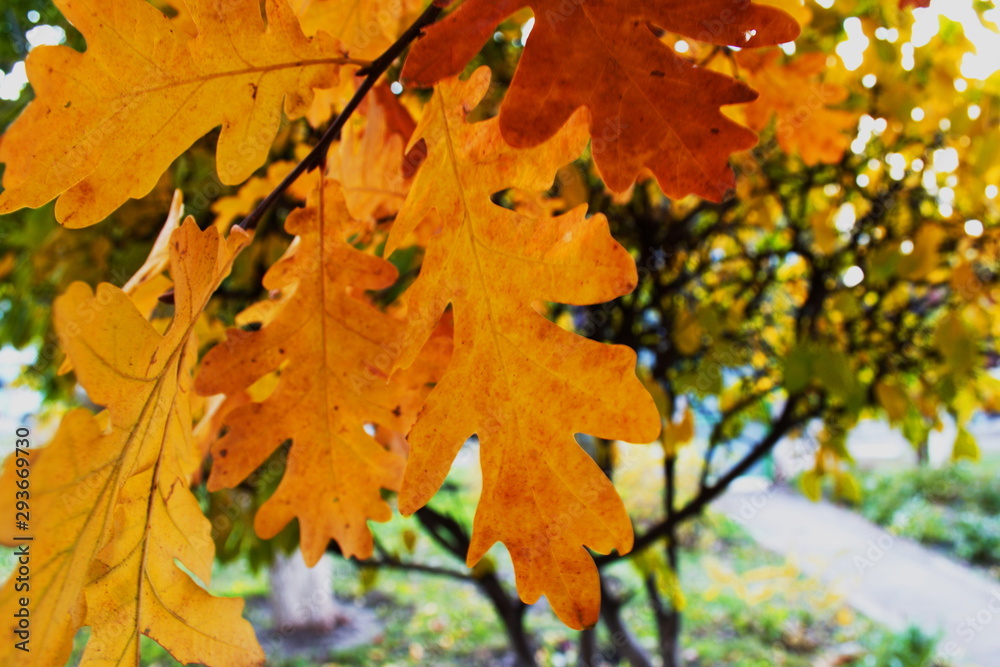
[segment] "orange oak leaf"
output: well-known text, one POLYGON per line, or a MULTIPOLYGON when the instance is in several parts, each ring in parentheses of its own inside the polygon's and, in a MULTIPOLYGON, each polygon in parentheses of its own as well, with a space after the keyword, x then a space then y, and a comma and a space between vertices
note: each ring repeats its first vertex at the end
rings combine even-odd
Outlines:
POLYGON ((100 221, 128 199, 145 196, 174 159, 205 133, 221 125, 217 153, 219 179, 228 184, 240 183, 265 162, 281 120, 282 100, 288 117, 301 117, 309 107, 314 89, 336 84, 343 58, 336 41, 324 33, 307 40, 285 0, 266 0, 266 25, 256 0, 215 0, 187 3, 199 32, 194 38, 144 0, 56 0, 56 5, 87 40, 88 48, 83 54, 65 46, 42 46, 32 50, 25 65, 37 97, 6 133, 0 148, 0 162, 6 163, 0 205, 0 213, 41 205, 59 196, 55 216, 68 227, 84 227, 100 221))
POLYGON ((292 439, 287 469, 277 490, 256 514, 255 529, 264 539, 276 535, 293 517, 299 520, 302 552, 308 565, 316 564, 332 537, 346 555, 369 557, 373 544, 367 520, 387 521, 392 515, 380 489, 397 490, 405 461, 398 454, 385 450, 364 428, 369 424, 407 431, 418 406, 408 403, 407 388, 387 381, 392 359, 404 337, 402 323, 364 300, 363 292, 392 286, 398 274, 391 263, 355 249, 346 239, 363 226, 350 219, 339 185, 330 180, 313 194, 305 208, 295 210, 287 219, 286 231, 297 236, 292 251, 270 269, 264 280, 265 288, 289 294, 258 331, 230 330, 227 341, 213 348, 204 358, 195 386, 200 394, 238 394, 267 373, 282 368, 276 389, 266 400, 234 408, 223 420, 229 431, 212 446, 213 466, 208 489, 231 488, 250 475, 285 440, 292 439))
POLYGON ((822 81, 821 75, 826 68, 827 54, 813 53, 799 55, 779 66, 780 51, 775 49, 766 51, 742 51, 734 55, 741 71, 760 95, 756 101, 742 108, 748 125, 759 132, 776 118, 775 133, 780 147, 787 153, 798 153, 807 165, 839 162, 853 139, 848 132, 856 128, 858 120, 854 113, 829 108, 848 99, 848 90, 842 86, 822 81))
MULTIPOLYGON (((169 244, 172 233, 179 225, 183 217, 184 208, 182 191, 178 189, 174 193, 166 221, 161 229, 147 258, 143 264, 129 279, 122 288, 122 291, 129 295, 139 311, 145 317, 149 318, 159 301, 159 297, 171 287, 171 281, 164 275, 169 263, 169 244)), ((66 356, 57 372, 61 375, 70 372, 72 368, 71 360, 66 356)))
POLYGON ((364 105, 364 115, 356 114, 343 130, 341 141, 330 153, 327 164, 327 175, 341 183, 349 213, 355 220, 371 223, 396 213, 404 201, 409 183, 405 175, 404 148, 414 126, 408 112, 386 86, 378 86, 364 105))
MULTIPOLYGON (((94 402, 107 408, 96 417, 81 409, 68 413, 51 445, 39 451, 35 476, 38 539, 33 617, 48 639, 39 653, 30 653, 28 664, 62 664, 68 656, 76 630, 83 624, 93 627, 81 664, 139 665, 139 635, 155 639, 181 661, 236 666, 263 662, 251 625, 241 618, 242 601, 211 597, 187 572, 208 584, 214 552, 209 525, 188 485, 201 460, 193 443, 190 408, 191 367, 196 356, 191 333, 208 300, 230 269, 233 257, 250 238, 241 229, 224 241, 213 228, 202 232, 191 218, 171 235, 169 263, 175 284, 175 315, 164 335, 157 332, 122 290, 104 283, 95 292, 85 284, 75 283, 54 303, 54 323, 80 382, 94 402)), ((5 475, 15 469, 9 462, 5 475)))
POLYGON ((530 604, 545 594, 561 619, 575 629, 591 625, 597 620, 600 593, 596 568, 584 545, 603 553, 630 550, 633 537, 629 518, 610 481, 572 438, 578 432, 642 442, 654 440, 660 427, 656 408, 634 373, 636 354, 626 347, 601 344, 565 331, 531 307, 538 300, 587 305, 611 300, 634 289, 637 279, 634 261, 611 236, 604 216, 587 217, 582 206, 560 217, 531 217, 493 204, 491 194, 510 187, 535 190, 548 188, 558 168, 586 147, 585 119, 577 113, 553 139, 532 149, 514 149, 503 142, 496 119, 470 125, 464 117, 484 95, 490 80, 490 70, 481 67, 466 84, 452 78, 439 84, 412 139, 426 142, 429 154, 391 231, 386 250, 391 253, 419 225, 427 226, 429 241, 421 273, 405 297, 413 333, 398 365, 408 365, 450 302, 454 312, 454 356, 409 435, 410 454, 399 499, 401 512, 408 515, 426 503, 441 485, 459 448, 473 433, 479 436, 483 485, 467 562, 474 565, 496 541, 502 541, 512 554, 520 597, 530 604))
POLYGON ((717 201, 733 186, 734 178, 726 163, 729 154, 753 147, 756 136, 723 115, 719 106, 753 101, 755 94, 748 86, 720 73, 698 67, 677 55, 654 35, 650 25, 700 41, 743 48, 773 45, 794 40, 800 26, 782 11, 743 0, 656 0, 638 3, 628 0, 467 0, 445 20, 426 29, 426 36, 416 43, 403 69, 404 80, 425 86, 460 72, 494 31, 500 21, 526 5, 532 9, 536 20, 500 112, 500 128, 506 141, 517 147, 536 146, 555 134, 577 108, 589 108, 593 158, 608 187, 617 193, 628 189, 645 166, 652 171, 666 195, 677 198, 692 193, 717 201))

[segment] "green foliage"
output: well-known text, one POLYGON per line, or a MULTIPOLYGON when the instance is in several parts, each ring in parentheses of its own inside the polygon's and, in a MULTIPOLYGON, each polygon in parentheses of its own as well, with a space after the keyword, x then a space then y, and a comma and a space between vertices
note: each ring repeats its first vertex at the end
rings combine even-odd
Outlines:
POLYGON ((980 564, 995 564, 1000 563, 1000 517, 994 516, 985 516, 977 513, 970 512, 960 514, 954 524, 957 536, 955 548, 957 556, 970 562, 980 564))
POLYGON ((943 544, 948 542, 949 532, 943 509, 928 502, 923 498, 918 496, 907 501, 894 512, 888 526, 889 530, 896 534, 902 535, 926 544, 943 544))
POLYGON ((864 662, 865 667, 930 667, 937 664, 934 658, 938 637, 929 635, 925 633, 915 626, 911 626, 899 633, 888 635, 878 646, 875 653, 864 662))
POLYGON ((979 465, 965 463, 936 468, 927 468, 870 474, 865 477, 860 511, 870 520, 889 529, 895 533, 923 543, 942 547, 949 553, 971 563, 989 566, 1000 565, 1000 485, 997 481, 995 463, 979 465))

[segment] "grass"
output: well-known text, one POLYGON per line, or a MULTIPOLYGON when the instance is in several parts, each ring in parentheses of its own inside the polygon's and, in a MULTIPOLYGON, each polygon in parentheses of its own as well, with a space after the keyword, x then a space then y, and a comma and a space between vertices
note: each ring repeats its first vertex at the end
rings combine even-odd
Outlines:
MULTIPOLYGON (((699 667, 812 666, 823 656, 854 656, 857 660, 842 664, 873 665, 893 663, 862 662, 892 648, 896 636, 849 612, 821 583, 803 576, 792 566, 757 547, 735 522, 716 516, 686 533, 681 565, 685 599, 683 643, 686 657, 699 667)), ((408 572, 380 570, 375 579, 353 564, 339 560, 335 587, 340 598, 372 609, 385 629, 374 643, 332 653, 327 661, 333 665, 497 665, 506 652, 506 638, 491 606, 471 584, 408 572)), ((540 665, 576 665, 579 634, 564 627, 542 601, 528 612, 527 623, 537 640, 540 665)), ((627 625, 647 649, 654 653, 656 630, 643 593, 641 574, 631 563, 620 563, 608 572, 624 595, 635 595, 623 613, 627 625)), ((440 564, 431 545, 417 543, 414 556, 440 564)), ((310 662, 288 658, 272 662, 283 667, 305 667, 310 662)), ((501 550, 491 554, 501 572, 509 572, 501 550)), ((601 629, 598 636, 599 647, 609 646, 609 639, 601 629)))
POLYGON ((894 533, 937 548, 960 560, 989 569, 994 576, 1000 578, 1000 484, 997 480, 1000 472, 1000 462, 990 461, 981 463, 959 463, 937 468, 923 468, 865 473, 862 479, 863 493, 859 509, 864 516, 894 533))
MULTIPOLYGON (((895 634, 851 612, 825 585, 800 573, 793 564, 758 547, 736 522, 715 514, 683 528, 680 573, 684 606, 682 645, 687 665, 702 667, 806 667, 823 663, 861 667, 930 667, 936 640, 913 629, 895 634)), ((364 568, 352 561, 336 560, 334 586, 338 599, 374 614, 379 628, 373 641, 330 653, 323 662, 269 649, 269 664, 278 667, 307 667, 311 665, 497 665, 507 656, 507 640, 491 605, 472 583, 401 570, 364 568)), ((864 512, 943 545, 953 537, 948 522, 954 517, 973 532, 972 520, 988 520, 1000 503, 991 474, 963 466, 946 470, 867 475, 864 512)), ((373 526, 380 544, 398 558, 465 572, 464 566, 414 529, 414 522, 397 516, 390 523, 373 526)), ((576 665, 579 634, 561 624, 543 600, 528 611, 526 622, 537 642, 539 664, 557 667, 576 665)), ((245 596, 248 600, 247 615, 260 630, 268 627, 266 600, 269 585, 266 570, 252 570, 244 559, 217 567, 212 584, 213 594, 245 596)), ((624 620, 639 642, 653 655, 658 638, 640 572, 630 559, 607 570, 616 588, 630 601, 623 610, 624 620)), ((470 523, 473 504, 459 492, 441 494, 434 504, 470 523)), ((141 664, 160 667, 177 664, 163 649, 144 637, 141 664)), ((504 548, 497 546, 486 556, 492 566, 510 583, 514 576, 504 548)), ((72 664, 77 664, 87 634, 86 628, 78 635, 72 664)), ((598 632, 599 651, 611 645, 603 626, 598 632)), ((662 560, 651 559, 642 566, 662 569, 662 560)), ((664 577, 665 595, 670 595, 669 577, 664 577)), ((983 535, 995 535, 988 526, 983 535)), ((968 539, 969 548, 981 549, 968 539)))
MULTIPOLYGON (((798 572, 794 565, 758 547, 736 522, 714 514, 706 519, 684 527, 680 568, 684 602, 683 643, 686 664, 701 667, 807 667, 839 659, 838 664, 860 667, 931 666, 925 660, 937 642, 917 631, 894 634, 849 611, 825 585, 798 572)), ((481 666, 503 664, 508 642, 491 606, 472 583, 400 570, 362 568, 352 561, 336 560, 334 586, 338 599, 374 614, 380 627, 374 640, 352 648, 332 652, 322 661, 268 648, 269 664, 278 667, 308 667, 312 665, 428 665, 481 666)), ((247 597, 247 615, 258 626, 258 636, 267 644, 261 629, 268 626, 266 599, 269 584, 266 571, 254 571, 242 560, 218 567, 212 582, 212 593, 247 597)), ((539 664, 557 667, 576 665, 579 634, 560 623, 543 601, 529 609, 527 623, 537 641, 539 664)), ((658 638, 643 586, 643 576, 632 562, 623 560, 607 572, 621 593, 632 598, 623 611, 624 622, 652 655, 658 638)), ((402 558, 459 570, 463 567, 424 536, 413 538, 410 521, 399 518, 375 528, 382 545, 402 558)), ((153 641, 142 638, 142 665, 172 667, 178 664, 153 641)), ((488 555, 492 565, 510 582, 511 566, 504 550, 498 546, 488 555)), ((78 636, 71 665, 77 664, 87 635, 85 628, 78 636)), ((611 645, 603 627, 598 634, 599 651, 611 645)), ((456 512, 468 506, 456 503, 456 512)))

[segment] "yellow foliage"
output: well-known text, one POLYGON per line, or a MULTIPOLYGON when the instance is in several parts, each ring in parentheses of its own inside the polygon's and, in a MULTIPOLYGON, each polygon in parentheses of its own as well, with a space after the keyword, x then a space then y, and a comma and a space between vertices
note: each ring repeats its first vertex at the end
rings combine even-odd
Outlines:
POLYGON ((222 125, 217 151, 218 174, 224 184, 240 183, 265 162, 284 110, 290 118, 301 117, 309 107, 313 88, 329 87, 338 80, 340 66, 346 62, 333 39, 324 33, 307 40, 285 0, 266 0, 267 25, 256 0, 235 0, 226 5, 198 2, 187 5, 198 32, 194 37, 174 29, 169 18, 143 0, 113 0, 99 11, 75 0, 55 0, 63 15, 87 38, 88 48, 83 54, 65 46, 44 46, 34 49, 27 60, 28 77, 35 87, 36 98, 5 134, 0 149, 0 162, 7 163, 0 203, 0 215, 26 206, 37 207, 57 197, 56 216, 67 227, 85 227, 100 221, 129 198, 146 196, 175 157, 214 127, 222 125), (157 57, 147 56, 153 44, 157 57))
MULTIPOLYGON (((169 264, 176 278, 174 318, 163 336, 155 331, 122 290, 103 283, 96 292, 77 282, 55 302, 56 327, 78 377, 93 401, 107 408, 96 417, 81 409, 68 414, 51 444, 38 452, 33 502, 37 518, 32 527, 53 540, 38 543, 40 561, 47 564, 32 581, 37 606, 32 615, 46 636, 24 664, 62 664, 67 659, 76 630, 84 624, 93 627, 81 664, 139 665, 139 635, 151 636, 181 661, 231 665, 261 664, 263 656, 248 622, 240 618, 243 601, 211 597, 175 560, 206 584, 210 581, 214 550, 209 527, 188 484, 201 461, 192 434, 188 398, 195 353, 191 332, 212 293, 230 269, 233 257, 250 239, 241 229, 224 241, 213 228, 202 233, 191 219, 170 235, 169 264)), ((9 611, 16 604, 13 586, 4 586, 0 607, 9 611)), ((7 463, 4 480, 12 488, 15 465, 7 463)), ((12 642, 4 642, 0 651, 14 651, 12 642)), ((4 612, 5 624, 15 616, 4 612)))

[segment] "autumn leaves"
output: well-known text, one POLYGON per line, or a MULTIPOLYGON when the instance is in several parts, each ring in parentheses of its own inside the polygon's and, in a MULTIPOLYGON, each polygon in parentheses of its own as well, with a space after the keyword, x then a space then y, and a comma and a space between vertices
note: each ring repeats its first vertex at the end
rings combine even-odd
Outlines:
MULTIPOLYGON (((426 504, 443 481, 459 448, 473 434, 479 435, 483 490, 476 516, 468 564, 473 566, 497 540, 511 551, 522 599, 533 603, 544 593, 564 623, 579 628, 595 623, 600 600, 597 570, 583 545, 604 553, 631 548, 632 532, 627 513, 609 481, 572 438, 578 432, 642 442, 654 440, 659 426, 658 412, 634 374, 635 353, 624 347, 603 345, 565 331, 532 309, 535 300, 583 305, 604 302, 631 291, 637 282, 634 261, 611 236, 603 216, 587 218, 582 208, 557 216, 536 216, 499 207, 489 199, 492 193, 511 187, 532 191, 547 188, 557 169, 587 146, 585 119, 578 113, 554 138, 533 148, 515 149, 504 142, 496 119, 470 125, 464 115, 476 106, 490 83, 490 70, 481 67, 465 83, 452 79, 438 85, 413 138, 427 143, 428 158, 417 175, 387 242, 388 253, 421 227, 430 228, 421 275, 403 298, 409 309, 430 314, 417 320, 433 322, 450 303, 455 317, 455 353, 409 435, 410 453, 399 501, 405 515, 426 504)), ((420 348, 421 340, 404 352, 403 365, 420 348)))
MULTIPOLYGON (((53 441, 43 449, 35 468, 38 527, 37 562, 32 609, 43 631, 37 649, 17 664, 60 665, 67 661, 77 629, 86 624, 93 629, 82 664, 138 665, 140 633, 153 637, 181 661, 226 665, 250 664, 263 658, 249 624, 241 618, 242 601, 212 597, 187 574, 209 583, 214 553, 209 524, 189 486, 202 458, 192 438, 191 373, 198 349, 192 332, 212 294, 229 271, 234 256, 250 239, 237 228, 226 241, 212 228, 202 232, 192 219, 169 234, 169 260, 175 293, 174 317, 167 331, 159 333, 124 291, 105 283, 96 290, 77 282, 55 302, 55 322, 64 348, 80 382, 94 402, 107 408, 96 416, 81 408, 66 415, 53 441)), ((0 611, 15 604, 12 586, 0 592, 0 611)), ((165 265, 154 253, 149 263, 151 272, 160 273, 165 265)), ((13 615, 2 613, 5 625, 13 615)), ((5 642, 0 652, 13 649, 5 642)), ((15 473, 10 465, 4 477, 15 473)))
MULTIPOLYGON (((167 231, 144 271, 160 280, 168 267, 175 293, 173 319, 162 335, 147 320, 150 302, 103 284, 95 294, 78 283, 56 305, 57 322, 77 377, 104 414, 70 413, 42 461, 72 460, 81 447, 101 454, 77 465, 71 478, 53 463, 52 484, 91 488, 73 508, 51 510, 52 529, 66 539, 52 550, 47 613, 58 636, 36 665, 64 662, 76 628, 95 627, 85 661, 136 664, 139 634, 150 635, 182 660, 218 665, 249 664, 261 658, 236 602, 213 599, 173 563, 175 558, 207 584, 213 554, 207 526, 188 487, 203 455, 192 434, 194 393, 227 395, 204 419, 226 426, 212 446, 211 490, 238 484, 285 441, 292 441, 287 468, 275 494, 255 517, 257 533, 267 539, 297 518, 306 560, 316 562, 332 538, 346 554, 364 558, 373 552, 368 523, 392 516, 383 491, 398 491, 399 510, 409 515, 432 499, 464 441, 479 436, 483 484, 468 561, 474 565, 497 540, 511 552, 520 595, 530 603, 545 594, 562 621, 577 629, 594 624, 600 608, 598 574, 588 550, 626 552, 633 543, 629 517, 609 480, 573 439, 576 432, 643 443, 657 438, 660 414, 635 374, 636 353, 568 333, 535 310, 537 303, 596 304, 628 293, 636 286, 635 262, 610 234, 606 220, 579 207, 560 214, 495 205, 497 191, 546 191, 558 169, 590 149, 609 188, 624 192, 648 169, 668 194, 720 198, 733 183, 727 156, 754 144, 754 134, 721 114, 720 107, 756 98, 746 85, 680 58, 650 30, 650 24, 710 42, 748 47, 790 41, 798 26, 783 12, 742 1, 467 2, 415 44, 403 71, 404 82, 435 87, 415 129, 398 100, 369 98, 364 129, 348 126, 305 204, 284 223, 295 241, 264 279, 278 299, 254 310, 255 331, 234 330, 197 365, 199 316, 249 237, 237 227, 223 240, 213 226, 202 233, 192 220, 167 231), (467 118, 491 82, 486 67, 455 79, 500 22, 527 3, 535 13, 535 27, 498 118, 471 124, 467 118), (367 295, 397 282, 392 252, 413 245, 424 250, 420 274, 398 302, 381 309, 367 295), (401 161, 404 138, 427 157, 414 177, 401 161), (364 176, 379 172, 387 188, 364 176)), ((316 89, 339 102, 339 67, 357 57, 342 24, 338 42, 320 28, 351 8, 336 0, 307 6, 309 39, 285 0, 267 0, 265 25, 255 1, 193 3, 172 20, 140 0, 116 0, 111 10, 75 0, 58 3, 89 40, 86 53, 46 46, 32 53, 28 69, 38 97, 0 143, 0 160, 7 162, 0 213, 58 198, 57 217, 69 227, 95 224, 130 197, 144 196, 176 156, 212 128, 221 126, 216 163, 224 183, 241 183, 266 160, 282 109, 293 119, 307 114, 316 89)))
POLYGON ((753 48, 793 41, 800 31, 797 23, 782 11, 743 0, 662 0, 657 2, 560 0, 467 0, 453 14, 427 30, 427 36, 416 44, 404 67, 403 79, 425 86, 462 71, 502 19, 529 5, 536 20, 500 112, 500 129, 506 142, 517 147, 536 146, 555 134, 580 106, 590 110, 590 134, 604 150, 594 150, 594 161, 607 186, 616 193, 629 189, 644 168, 652 171, 666 195, 679 198, 692 193, 718 202, 734 183, 727 162, 730 154, 753 147, 756 136, 721 113, 720 106, 754 101, 756 92, 731 77, 697 66, 676 54, 655 35, 651 26, 707 43, 753 48))
POLYGON ((257 0, 188 3, 181 20, 170 19, 149 3, 131 0, 100 3, 83 0, 58 0, 55 4, 85 37, 89 48, 83 54, 65 46, 49 46, 34 50, 27 59, 28 76, 38 96, 7 132, 0 147, 0 162, 6 163, 0 205, 0 215, 26 206, 37 207, 59 196, 55 215, 64 226, 79 228, 97 223, 129 199, 146 196, 173 160, 213 128, 221 126, 216 158, 219 177, 226 184, 241 183, 266 161, 283 111, 292 120, 306 114, 315 89, 331 88, 338 82, 341 65, 351 61, 340 53, 337 42, 323 32, 307 40, 286 0, 268 0, 266 27, 257 0))
MULTIPOLYGON (((381 489, 397 491, 405 462, 402 452, 386 446, 364 430, 371 423, 398 434, 408 432, 432 377, 396 377, 390 384, 387 369, 378 369, 375 361, 399 344, 406 323, 354 295, 393 285, 398 275, 391 263, 356 249, 345 240, 362 226, 350 219, 340 186, 331 181, 311 195, 308 204, 289 215, 285 227, 297 240, 288 254, 272 267, 265 278, 265 287, 289 295, 256 331, 232 330, 227 341, 213 348, 203 360, 196 387, 201 394, 236 396, 267 374, 282 369, 275 390, 265 399, 236 407, 221 418, 229 430, 211 447, 214 461, 209 490, 235 486, 252 474, 285 440, 292 440, 287 467, 277 490, 256 515, 255 529, 262 538, 274 537, 292 518, 298 518, 301 548, 309 566, 318 561, 333 538, 345 555, 366 558, 372 554, 372 538, 366 521, 388 521, 392 511, 380 494, 381 489)), ((433 360, 433 369, 447 364, 447 356, 433 360)))

